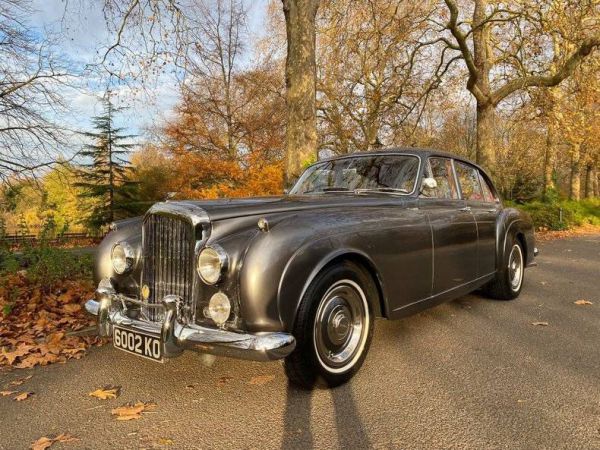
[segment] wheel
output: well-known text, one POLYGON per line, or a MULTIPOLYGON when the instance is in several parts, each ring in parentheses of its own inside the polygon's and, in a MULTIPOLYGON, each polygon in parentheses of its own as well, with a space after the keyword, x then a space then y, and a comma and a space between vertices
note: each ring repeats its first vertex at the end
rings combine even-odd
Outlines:
POLYGON ((310 388, 321 381, 330 387, 338 386, 348 381, 360 368, 368 351, 372 337, 374 317, 371 302, 378 294, 371 276, 359 266, 350 262, 342 262, 326 268, 313 280, 301 301, 293 331, 296 341, 296 348, 284 361, 287 377, 294 383, 303 387, 310 388))
POLYGON ((523 249, 519 241, 513 238, 508 238, 507 245, 508 251, 505 256, 504 261, 504 270, 498 271, 496 277, 484 289, 485 293, 491 298, 501 300, 511 300, 517 298, 521 291, 524 279, 524 254, 523 249))

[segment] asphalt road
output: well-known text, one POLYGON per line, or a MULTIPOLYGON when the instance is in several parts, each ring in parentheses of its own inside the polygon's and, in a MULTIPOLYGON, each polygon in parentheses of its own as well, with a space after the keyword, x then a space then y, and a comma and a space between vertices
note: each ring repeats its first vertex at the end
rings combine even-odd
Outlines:
POLYGON ((587 236, 542 244, 537 268, 528 269, 522 297, 512 302, 493 302, 474 294, 398 322, 378 321, 371 351, 361 371, 348 385, 332 390, 300 391, 288 385, 280 363, 259 363, 202 357, 191 353, 164 365, 126 355, 108 345, 94 350, 80 361, 0 375, 0 389, 12 380, 30 374, 34 376, 21 387, 36 394, 22 403, 0 396, 0 449, 26 449, 36 438, 68 432, 78 437, 80 441, 56 445, 51 448, 311 448, 600 448, 600 236, 587 236), (118 422, 110 415, 111 408, 136 400, 156 402, 157 408, 136 421, 118 422), (103 402, 86 394, 104 384, 122 385, 121 397, 103 402), (572 303, 580 298, 590 300, 595 304, 581 307, 572 303), (548 326, 534 326, 531 322, 548 322, 548 326))

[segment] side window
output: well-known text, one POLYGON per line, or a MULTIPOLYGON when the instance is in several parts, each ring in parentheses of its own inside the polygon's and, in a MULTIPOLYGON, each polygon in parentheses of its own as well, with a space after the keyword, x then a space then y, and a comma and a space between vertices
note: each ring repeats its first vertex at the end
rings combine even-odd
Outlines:
POLYGON ((483 201, 484 197, 479 179, 479 171, 473 167, 458 161, 455 161, 455 166, 463 197, 464 200, 479 201, 483 201))
POLYGON ((480 180, 483 191, 483 197, 485 202, 489 202, 491 203, 496 201, 495 197, 491 188, 488 182, 485 178, 480 172, 479 174, 480 180))
POLYGON ((429 188, 423 184, 422 191, 422 196, 424 197, 448 199, 458 199, 458 195, 451 160, 447 158, 429 158, 429 173, 426 173, 426 177, 433 178, 436 183, 436 188, 429 188))

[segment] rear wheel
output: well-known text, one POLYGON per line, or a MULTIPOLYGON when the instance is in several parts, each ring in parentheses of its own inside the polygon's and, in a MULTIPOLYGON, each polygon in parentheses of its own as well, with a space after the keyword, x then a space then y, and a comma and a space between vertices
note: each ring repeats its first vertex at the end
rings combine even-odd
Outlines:
POLYGON ((508 250, 506 253, 503 264, 503 269, 497 273, 496 278, 489 283, 485 288, 485 292, 489 297, 500 300, 511 300, 517 298, 521 291, 524 279, 524 273, 525 263, 524 252, 521 243, 516 239, 512 238, 508 238, 507 245, 508 250))
POLYGON ((361 267, 349 262, 341 262, 323 270, 310 285, 300 304, 293 333, 297 342, 296 349, 285 361, 286 373, 292 382, 305 387, 312 387, 320 380, 329 386, 335 386, 345 383, 358 371, 363 362, 369 347, 372 335, 374 318, 370 301, 377 292, 371 277, 361 267))

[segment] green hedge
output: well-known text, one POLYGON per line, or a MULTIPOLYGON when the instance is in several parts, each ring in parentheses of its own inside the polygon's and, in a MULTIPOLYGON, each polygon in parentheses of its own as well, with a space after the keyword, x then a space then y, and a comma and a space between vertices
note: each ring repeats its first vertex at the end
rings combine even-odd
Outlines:
POLYGON ((0 248, 0 275, 25 270, 25 276, 31 282, 37 285, 51 285, 58 281, 70 279, 90 278, 92 271, 92 257, 88 255, 80 255, 67 250, 42 245, 38 247, 27 247, 18 255, 6 248, 0 248))
POLYGON ((530 214, 536 229, 545 228, 552 230, 563 230, 587 224, 597 225, 600 226, 600 198, 594 198, 578 201, 553 199, 549 201, 534 201, 521 204, 517 204, 510 202, 506 202, 508 206, 514 206, 530 214))

